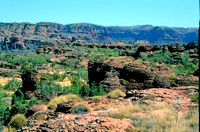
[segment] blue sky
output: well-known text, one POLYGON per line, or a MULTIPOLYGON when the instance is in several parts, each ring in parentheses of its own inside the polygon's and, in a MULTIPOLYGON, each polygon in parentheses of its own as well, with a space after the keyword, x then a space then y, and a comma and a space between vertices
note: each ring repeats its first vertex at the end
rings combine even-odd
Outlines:
POLYGON ((33 23, 42 22, 55 22, 63 24, 76 23, 84 22, 91 23, 108 26, 111 25, 127 26, 138 25, 150 24, 158 26, 186 27, 199 27, 199 0, 1 0, 0 13, 0 22, 29 22, 33 23))

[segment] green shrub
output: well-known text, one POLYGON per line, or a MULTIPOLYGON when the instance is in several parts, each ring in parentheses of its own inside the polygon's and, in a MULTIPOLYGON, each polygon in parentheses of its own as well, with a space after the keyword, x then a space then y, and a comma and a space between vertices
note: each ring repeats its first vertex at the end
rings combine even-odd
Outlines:
POLYGON ((22 127, 23 126, 27 123, 27 121, 26 117, 22 114, 17 114, 15 115, 11 118, 10 125, 11 126, 17 129, 22 127))
POLYGON ((4 86, 4 89, 9 90, 16 91, 20 86, 21 88, 22 83, 19 81, 15 79, 14 79, 10 81, 4 86))
POLYGON ((21 65, 21 70, 19 71, 24 72, 28 70, 36 70, 37 69, 34 65, 29 63, 24 63, 26 64, 21 65))
POLYGON ((199 92, 195 92, 191 97, 192 102, 199 103, 199 92))
POLYGON ((63 90, 66 90, 64 91, 65 95, 67 93, 77 94, 77 96, 80 92, 82 85, 81 87, 81 82, 79 77, 75 75, 72 75, 70 78, 71 81, 72 79, 72 85, 68 88, 63 90))
POLYGON ((83 86, 80 91, 79 94, 82 96, 95 96, 96 95, 101 96, 105 94, 105 90, 104 90, 103 86, 99 85, 101 86, 98 86, 94 83, 92 83, 91 86, 83 86))
POLYGON ((36 96, 40 99, 47 100, 49 100, 57 96, 62 94, 63 93, 65 89, 61 88, 61 86, 50 81, 39 81, 41 82, 37 82, 36 86, 36 90, 35 92, 36 96))
POLYGON ((187 64, 189 61, 189 51, 185 51, 181 56, 182 60, 182 64, 187 64))
POLYGON ((4 70, 0 70, 0 76, 7 77, 13 77, 13 75, 17 73, 17 70, 7 71, 4 70))
POLYGON ((37 99, 39 98, 33 97, 29 100, 26 100, 22 91, 20 90, 22 89, 18 89, 16 93, 18 94, 14 94, 12 100, 13 104, 11 109, 11 113, 14 114, 19 113, 23 114, 21 113, 26 113, 28 109, 29 109, 34 105, 38 104, 42 104, 43 102, 40 100, 37 99))
POLYGON ((50 59, 50 56, 45 54, 38 54, 40 55, 35 55, 29 56, 28 61, 34 65, 38 65, 47 64, 50 59))
POLYGON ((175 74, 176 75, 189 75, 193 73, 194 73, 194 72, 198 67, 198 65, 196 65, 190 62, 187 63, 183 65, 181 64, 179 64, 174 67, 173 66, 173 71, 175 74))
POLYGON ((87 105, 83 104, 78 104, 74 106, 73 106, 71 110, 72 113, 77 114, 85 114, 90 112, 91 110, 87 105))
POLYGON ((93 48, 92 50, 91 48, 89 55, 89 59, 95 61, 93 60, 105 59, 112 56, 112 57, 116 57, 120 55, 120 52, 118 50, 112 49, 97 48, 93 48))
POLYGON ((15 65, 23 65, 27 63, 30 63, 35 66, 38 65, 47 64, 50 59, 50 56, 45 54, 38 54, 40 55, 36 54, 24 54, 26 53, 18 55, 12 54, 12 57, 8 57, 10 58, 6 61, 15 65))
POLYGON ((0 126, 2 122, 3 125, 8 118, 9 118, 10 114, 9 110, 10 108, 8 107, 10 107, 8 99, 8 95, 4 92, 0 90, 0 126))
MULTIPOLYGON (((175 63, 175 61, 172 57, 171 53, 167 51, 159 50, 160 51, 155 51, 152 56, 149 56, 148 58, 153 65, 156 61, 157 62, 169 64, 171 64, 175 63)), ((145 60, 147 59, 146 57, 145 60)))
POLYGON ((118 89, 114 90, 108 93, 108 97, 112 99, 116 99, 120 97, 125 97, 126 96, 125 92, 122 91, 118 89))
POLYGON ((52 81, 57 80, 61 81, 66 77, 63 75, 61 75, 57 73, 52 74, 48 73, 41 73, 41 78, 43 78, 47 80, 52 81))
POLYGON ((146 61, 148 59, 148 55, 144 53, 142 53, 141 55, 140 53, 140 58, 144 61, 146 61))
POLYGON ((88 80, 88 70, 86 68, 82 67, 81 67, 77 69, 78 77, 84 79, 84 80, 88 80))
POLYGON ((19 100, 15 102, 14 101, 13 110, 15 113, 26 113, 28 109, 29 109, 34 105, 44 103, 42 101, 37 99, 36 97, 33 97, 29 100, 19 100))

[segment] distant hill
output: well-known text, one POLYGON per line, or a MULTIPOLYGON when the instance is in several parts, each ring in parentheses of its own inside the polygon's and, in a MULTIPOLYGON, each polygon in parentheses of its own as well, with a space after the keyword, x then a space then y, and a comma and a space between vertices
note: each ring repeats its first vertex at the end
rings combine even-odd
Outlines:
POLYGON ((28 40, 28 44, 33 42, 29 40, 35 40, 53 41, 65 43, 79 39, 84 40, 88 42, 97 42, 104 43, 109 42, 120 41, 132 43, 138 40, 147 40, 149 43, 156 44, 183 43, 186 43, 198 40, 198 28, 178 28, 174 27, 154 26, 150 25, 130 26, 102 26, 93 24, 85 23, 80 23, 64 25, 56 23, 42 22, 36 24, 26 23, 0 23, 0 37, 1 43, 4 39, 4 37, 10 36, 14 36, 21 37, 28 40))

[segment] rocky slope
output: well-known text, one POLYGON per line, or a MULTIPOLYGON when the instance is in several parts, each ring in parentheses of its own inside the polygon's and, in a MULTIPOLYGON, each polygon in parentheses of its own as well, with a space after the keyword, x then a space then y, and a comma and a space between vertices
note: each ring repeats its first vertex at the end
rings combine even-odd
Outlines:
POLYGON ((198 40, 198 28, 176 28, 156 26, 149 25, 135 26, 101 26, 92 24, 84 23, 64 25, 55 23, 41 22, 36 24, 26 23, 0 23, 0 43, 5 43, 5 41, 8 43, 23 43, 20 49, 25 45, 30 45, 30 44, 34 45, 57 44, 64 44, 73 42, 77 40, 84 40, 88 42, 100 42, 104 43, 106 42, 123 41, 132 43, 141 40, 146 40, 151 43, 161 44, 168 43, 186 43, 198 40), (4 37, 12 37, 17 37, 17 38, 8 40, 9 38, 4 37))

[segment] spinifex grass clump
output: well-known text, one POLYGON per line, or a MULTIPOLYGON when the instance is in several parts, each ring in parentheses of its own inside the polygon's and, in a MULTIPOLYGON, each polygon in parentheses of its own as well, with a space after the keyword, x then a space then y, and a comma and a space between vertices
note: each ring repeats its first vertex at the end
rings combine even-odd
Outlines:
POLYGON ((90 112, 91 111, 90 107, 85 104, 78 104, 74 106, 73 106, 71 110, 72 113, 77 114, 85 114, 90 112))
POLYGON ((11 118, 10 125, 11 126, 17 129, 20 128, 25 125, 27 121, 26 117, 22 114, 17 114, 15 115, 11 118))
POLYGON ((74 94, 70 94, 66 95, 63 95, 56 97, 51 100, 50 101, 48 104, 49 107, 52 108, 56 108, 58 104, 67 102, 72 101, 79 101, 82 99, 80 97, 74 94))
POLYGON ((108 97, 114 99, 116 99, 120 97, 125 97, 126 96, 125 92, 122 91, 118 89, 114 90, 108 93, 108 97))

